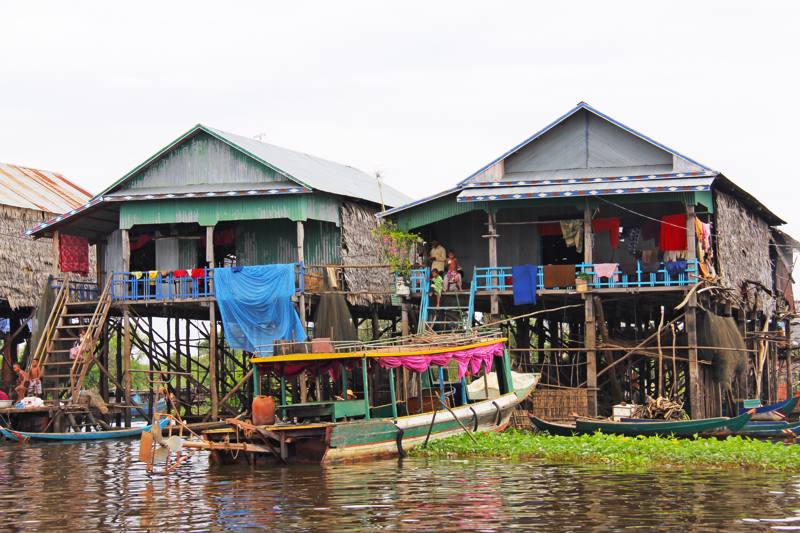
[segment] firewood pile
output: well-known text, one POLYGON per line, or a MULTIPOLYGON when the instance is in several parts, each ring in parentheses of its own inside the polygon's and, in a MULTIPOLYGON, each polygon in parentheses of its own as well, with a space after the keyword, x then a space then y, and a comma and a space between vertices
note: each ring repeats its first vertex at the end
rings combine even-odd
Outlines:
POLYGON ((665 420, 683 420, 688 418, 683 408, 683 403, 673 401, 667 398, 661 397, 655 399, 647 397, 646 403, 637 407, 634 412, 634 418, 665 420))

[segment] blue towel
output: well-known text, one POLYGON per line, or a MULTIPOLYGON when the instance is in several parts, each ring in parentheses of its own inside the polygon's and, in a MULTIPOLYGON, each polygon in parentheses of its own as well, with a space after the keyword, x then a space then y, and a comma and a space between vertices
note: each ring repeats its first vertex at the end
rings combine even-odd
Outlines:
POLYGON ((668 273, 671 277, 676 277, 685 272, 686 272, 689 263, 685 260, 679 259, 675 261, 669 261, 665 263, 665 268, 668 273))
POLYGON ((513 295, 514 297, 514 305, 536 304, 536 291, 538 276, 538 267, 533 265, 512 266, 513 295))

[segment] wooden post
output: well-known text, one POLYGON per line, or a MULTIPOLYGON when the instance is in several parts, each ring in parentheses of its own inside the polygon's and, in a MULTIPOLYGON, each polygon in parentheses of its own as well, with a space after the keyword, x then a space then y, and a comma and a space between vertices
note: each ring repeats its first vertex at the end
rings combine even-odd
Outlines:
MULTIPOLYGON (((100 360, 101 364, 107 368, 109 368, 109 345, 110 341, 109 334, 109 327, 108 320, 103 322, 102 330, 100 360)), ((99 392, 101 397, 105 403, 109 403, 109 389, 108 376, 101 372, 99 378, 99 392)))
MULTIPOLYGON (((131 354, 132 349, 131 328, 130 313, 127 305, 125 304, 123 314, 123 356, 122 358, 125 393, 125 398, 129 400, 132 396, 131 354)), ((125 409, 125 427, 131 427, 131 408, 125 409)))
POLYGON ((214 245, 214 230, 215 226, 211 225, 212 226, 206 226, 206 260, 208 268, 212 268, 215 266, 214 245))
POLYGON ((58 276, 60 273, 60 244, 59 242, 60 232, 57 230, 53 232, 52 248, 53 266, 52 271, 54 275, 58 276))
MULTIPOLYGON (((296 223, 297 237, 297 253, 298 263, 304 263, 304 225, 302 221, 298 220, 296 223)), ((298 299, 299 312, 304 329, 307 327, 306 310, 305 297, 304 292, 300 292, 298 299)))
POLYGON ((217 365, 217 336, 216 309, 215 302, 209 303, 209 364, 209 387, 211 398, 211 418, 215 420, 218 418, 219 405, 218 400, 217 365))
POLYGON ((392 417, 397 418, 398 414, 395 387, 394 371, 393 367, 388 369, 389 375, 389 383, 390 401, 392 408, 392 417))
POLYGON ((129 230, 123 228, 121 231, 122 263, 122 268, 123 272, 130 272, 130 239, 129 230))
POLYGON ((793 354, 791 342, 791 321, 787 318, 784 322, 787 347, 785 351, 786 357, 786 364, 787 370, 785 379, 786 381, 786 398, 788 399, 793 397, 793 388, 794 386, 792 372, 792 354, 793 354))
MULTIPOLYGON (((496 214, 490 209, 488 216, 489 266, 493 268, 498 266, 497 255, 497 243, 496 220, 496 214)), ((499 299, 495 289, 493 290, 490 299, 490 314, 494 316, 499 315, 499 299)), ((492 277, 492 284, 495 285, 495 281, 500 279, 492 277)), ((492 274, 497 274, 493 270, 492 274)))
MULTIPOLYGON (((148 354, 147 352, 149 374, 148 375, 148 390, 149 394, 148 403, 148 408, 149 424, 153 424, 155 409, 155 394, 158 389, 155 383, 156 377, 154 370, 152 325, 153 325, 152 317, 147 317, 148 327, 148 354)), ((166 352, 168 360, 169 357, 169 343, 167 343, 166 352)), ((166 329, 169 333, 169 324, 166 329)))
POLYGON ((401 336, 406 337, 408 336, 410 331, 409 324, 409 316, 408 309, 409 305, 404 299, 401 305, 401 336))
POLYGON ((95 246, 96 254, 96 278, 98 289, 98 296, 102 292, 105 279, 105 251, 106 247, 105 243, 97 242, 95 246))
POLYGON ((371 418, 370 409, 369 392, 367 362, 367 358, 363 356, 361 362, 362 370, 362 374, 363 388, 365 408, 365 419, 368 420, 371 418))
MULTIPOLYGON (((589 416, 597 416, 597 364, 596 339, 596 321, 593 297, 589 294, 583 294, 585 318, 584 346, 586 350, 586 378, 589 416)), ((591 213, 591 207, 587 197, 584 206, 584 229, 583 260, 584 264, 593 264, 593 241, 591 213)))
MULTIPOLYGON (((687 339, 689 366, 689 405, 692 419, 703 418, 705 415, 701 400, 701 394, 699 380, 699 376, 697 328, 697 320, 696 316, 697 302, 696 293, 692 293, 687 306, 685 320, 687 339)), ((696 239, 694 225, 695 214, 693 205, 687 205, 686 225, 687 247, 686 259, 690 261, 696 259, 696 239)))

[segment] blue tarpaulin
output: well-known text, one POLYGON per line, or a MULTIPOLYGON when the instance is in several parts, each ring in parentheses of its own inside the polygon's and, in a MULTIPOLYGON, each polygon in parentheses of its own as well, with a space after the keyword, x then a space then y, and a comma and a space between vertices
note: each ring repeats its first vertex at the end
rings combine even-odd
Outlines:
POLYGON ((241 268, 214 268, 214 285, 217 303, 220 309, 225 330, 225 338, 232 348, 239 349, 263 355, 273 355, 273 342, 279 339, 301 341, 306 340, 306 333, 294 305, 290 299, 295 292, 295 264, 290 264, 250 266, 241 268))

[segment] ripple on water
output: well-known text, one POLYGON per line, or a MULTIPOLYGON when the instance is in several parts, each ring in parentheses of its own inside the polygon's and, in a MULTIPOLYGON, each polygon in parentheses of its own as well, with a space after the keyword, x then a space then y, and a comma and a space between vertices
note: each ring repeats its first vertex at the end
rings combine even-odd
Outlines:
POLYGON ((800 529, 800 477, 784 474, 726 471, 622 472, 603 467, 552 465, 524 462, 407 459, 328 467, 304 466, 252 470, 247 467, 211 467, 203 456, 197 456, 171 476, 149 475, 135 459, 136 442, 107 442, 94 444, 20 446, 0 443, 0 531, 217 531, 262 529, 312 531, 373 531, 384 530, 419 531, 597 530, 610 531, 629 529, 742 531, 800 529))

